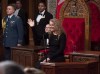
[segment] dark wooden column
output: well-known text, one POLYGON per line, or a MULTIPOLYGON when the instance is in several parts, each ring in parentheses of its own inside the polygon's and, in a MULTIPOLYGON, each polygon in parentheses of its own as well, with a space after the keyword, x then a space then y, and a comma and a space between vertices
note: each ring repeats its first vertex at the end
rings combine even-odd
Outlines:
POLYGON ((1 0, 2 8, 2 16, 3 18, 6 14, 6 10, 7 4, 7 0, 1 0))
MULTIPOLYGON (((0 29, 0 60, 2 60, 4 52, 3 48, 3 44, 2 46, 3 43, 1 42, 3 41, 2 34, 2 29, 0 29)), ((2 16, 1 15, 2 19, 6 14, 7 1, 8 0, 1 0, 2 14, 1 12, 2 16)), ((0 19, 0 21, 1 21, 1 20, 0 19)))
MULTIPOLYGON (((33 19, 34 17, 34 8, 35 10, 34 6, 34 2, 35 4, 34 0, 28 0, 29 9, 28 10, 29 14, 29 18, 33 19)), ((30 45, 34 45, 33 38, 33 36, 31 28, 29 28, 29 35, 30 45)))

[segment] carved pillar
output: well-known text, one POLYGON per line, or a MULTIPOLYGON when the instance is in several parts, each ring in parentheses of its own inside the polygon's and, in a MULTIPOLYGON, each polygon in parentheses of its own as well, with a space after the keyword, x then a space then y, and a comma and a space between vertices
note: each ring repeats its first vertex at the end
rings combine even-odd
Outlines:
POLYGON ((1 0, 2 8, 2 16, 3 18, 6 14, 6 10, 7 4, 7 0, 1 0))
MULTIPOLYGON (((29 9, 28 7, 29 10, 28 11, 29 18, 33 19, 34 17, 33 18, 34 12, 34 5, 35 1, 33 0, 28 0, 29 9)), ((31 28, 29 28, 29 42, 30 40, 29 44, 31 45, 34 45, 33 38, 33 36, 31 28)))
MULTIPOLYGON (((0 1, 2 6, 1 7, 2 12, 1 10, 2 14, 1 12, 2 17, 1 15, 2 19, 6 14, 7 1, 8 0, 2 0, 0 1)), ((4 55, 4 50, 2 44, 3 44, 2 41, 3 40, 2 37, 2 30, 0 28, 0 59, 1 61, 4 55)), ((0 24, 1 26, 1 22, 0 24)), ((0 21, 1 21, 1 20, 0 19, 0 21)))

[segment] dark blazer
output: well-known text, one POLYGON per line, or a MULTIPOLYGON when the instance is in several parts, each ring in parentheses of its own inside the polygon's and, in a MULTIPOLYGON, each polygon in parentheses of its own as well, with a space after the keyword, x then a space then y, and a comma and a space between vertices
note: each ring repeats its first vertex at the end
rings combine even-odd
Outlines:
POLYGON ((49 37, 48 34, 45 34, 46 37, 44 38, 49 38, 49 51, 47 55, 50 59, 50 61, 55 62, 61 62, 65 61, 64 54, 64 50, 66 46, 66 36, 63 32, 59 37, 56 35, 51 34, 49 37))
POLYGON ((43 39, 43 35, 45 32, 45 26, 49 23, 50 19, 54 18, 53 17, 52 14, 48 13, 50 12, 45 11, 44 16, 45 14, 45 18, 42 18, 38 24, 38 26, 36 20, 36 19, 39 13, 37 14, 36 15, 34 19, 35 21, 35 25, 32 29, 34 37, 34 40, 36 45, 40 45, 41 39, 43 39))
POLYGON ((25 25, 25 27, 28 19, 27 13, 22 9, 20 9, 18 15, 22 20, 23 21, 23 25, 25 25))
POLYGON ((4 31, 3 38, 3 43, 5 47, 14 47, 18 45, 16 44, 22 44, 23 36, 24 32, 23 31, 23 24, 21 19, 20 18, 20 17, 13 15, 9 20, 8 22, 8 18, 7 15, 4 19, 6 20, 6 27, 4 31))
POLYGON ((23 24, 24 32, 23 44, 25 45, 29 43, 29 27, 27 23, 28 17, 27 13, 21 8, 19 11, 18 15, 22 20, 23 24))

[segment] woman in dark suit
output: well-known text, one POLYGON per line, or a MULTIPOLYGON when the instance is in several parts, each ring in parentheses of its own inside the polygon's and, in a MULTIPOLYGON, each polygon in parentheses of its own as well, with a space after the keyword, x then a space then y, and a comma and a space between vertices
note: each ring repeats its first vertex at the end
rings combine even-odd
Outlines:
POLYGON ((45 33, 45 38, 48 38, 49 40, 49 49, 47 57, 46 55, 47 59, 46 61, 46 58, 45 58, 40 61, 45 62, 47 61, 48 63, 49 61, 52 62, 64 62, 65 60, 64 55, 64 51, 66 44, 66 36, 61 26, 61 22, 57 19, 51 19, 49 24, 45 26, 47 27, 45 29, 46 35, 45 33))
MULTIPOLYGON (((66 36, 61 26, 61 22, 59 20, 55 19, 51 19, 48 25, 46 25, 45 30, 46 34, 45 32, 44 38, 47 39, 48 37, 49 41, 49 50, 47 55, 45 56, 43 57, 45 58, 43 58, 36 64, 36 68, 40 68, 41 66, 40 67, 40 62, 44 63, 47 62, 64 62, 65 60, 64 55, 64 51, 66 44, 66 36)), ((29 23, 30 25, 33 23, 29 23)))

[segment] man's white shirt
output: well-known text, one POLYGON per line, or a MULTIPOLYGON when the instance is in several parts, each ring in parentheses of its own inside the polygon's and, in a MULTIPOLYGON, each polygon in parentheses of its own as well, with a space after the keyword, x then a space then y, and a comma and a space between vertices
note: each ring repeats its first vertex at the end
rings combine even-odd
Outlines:
POLYGON ((38 15, 36 19, 36 22, 39 23, 42 18, 45 18, 45 14, 44 16, 45 10, 39 14, 41 14, 42 15, 38 15))

